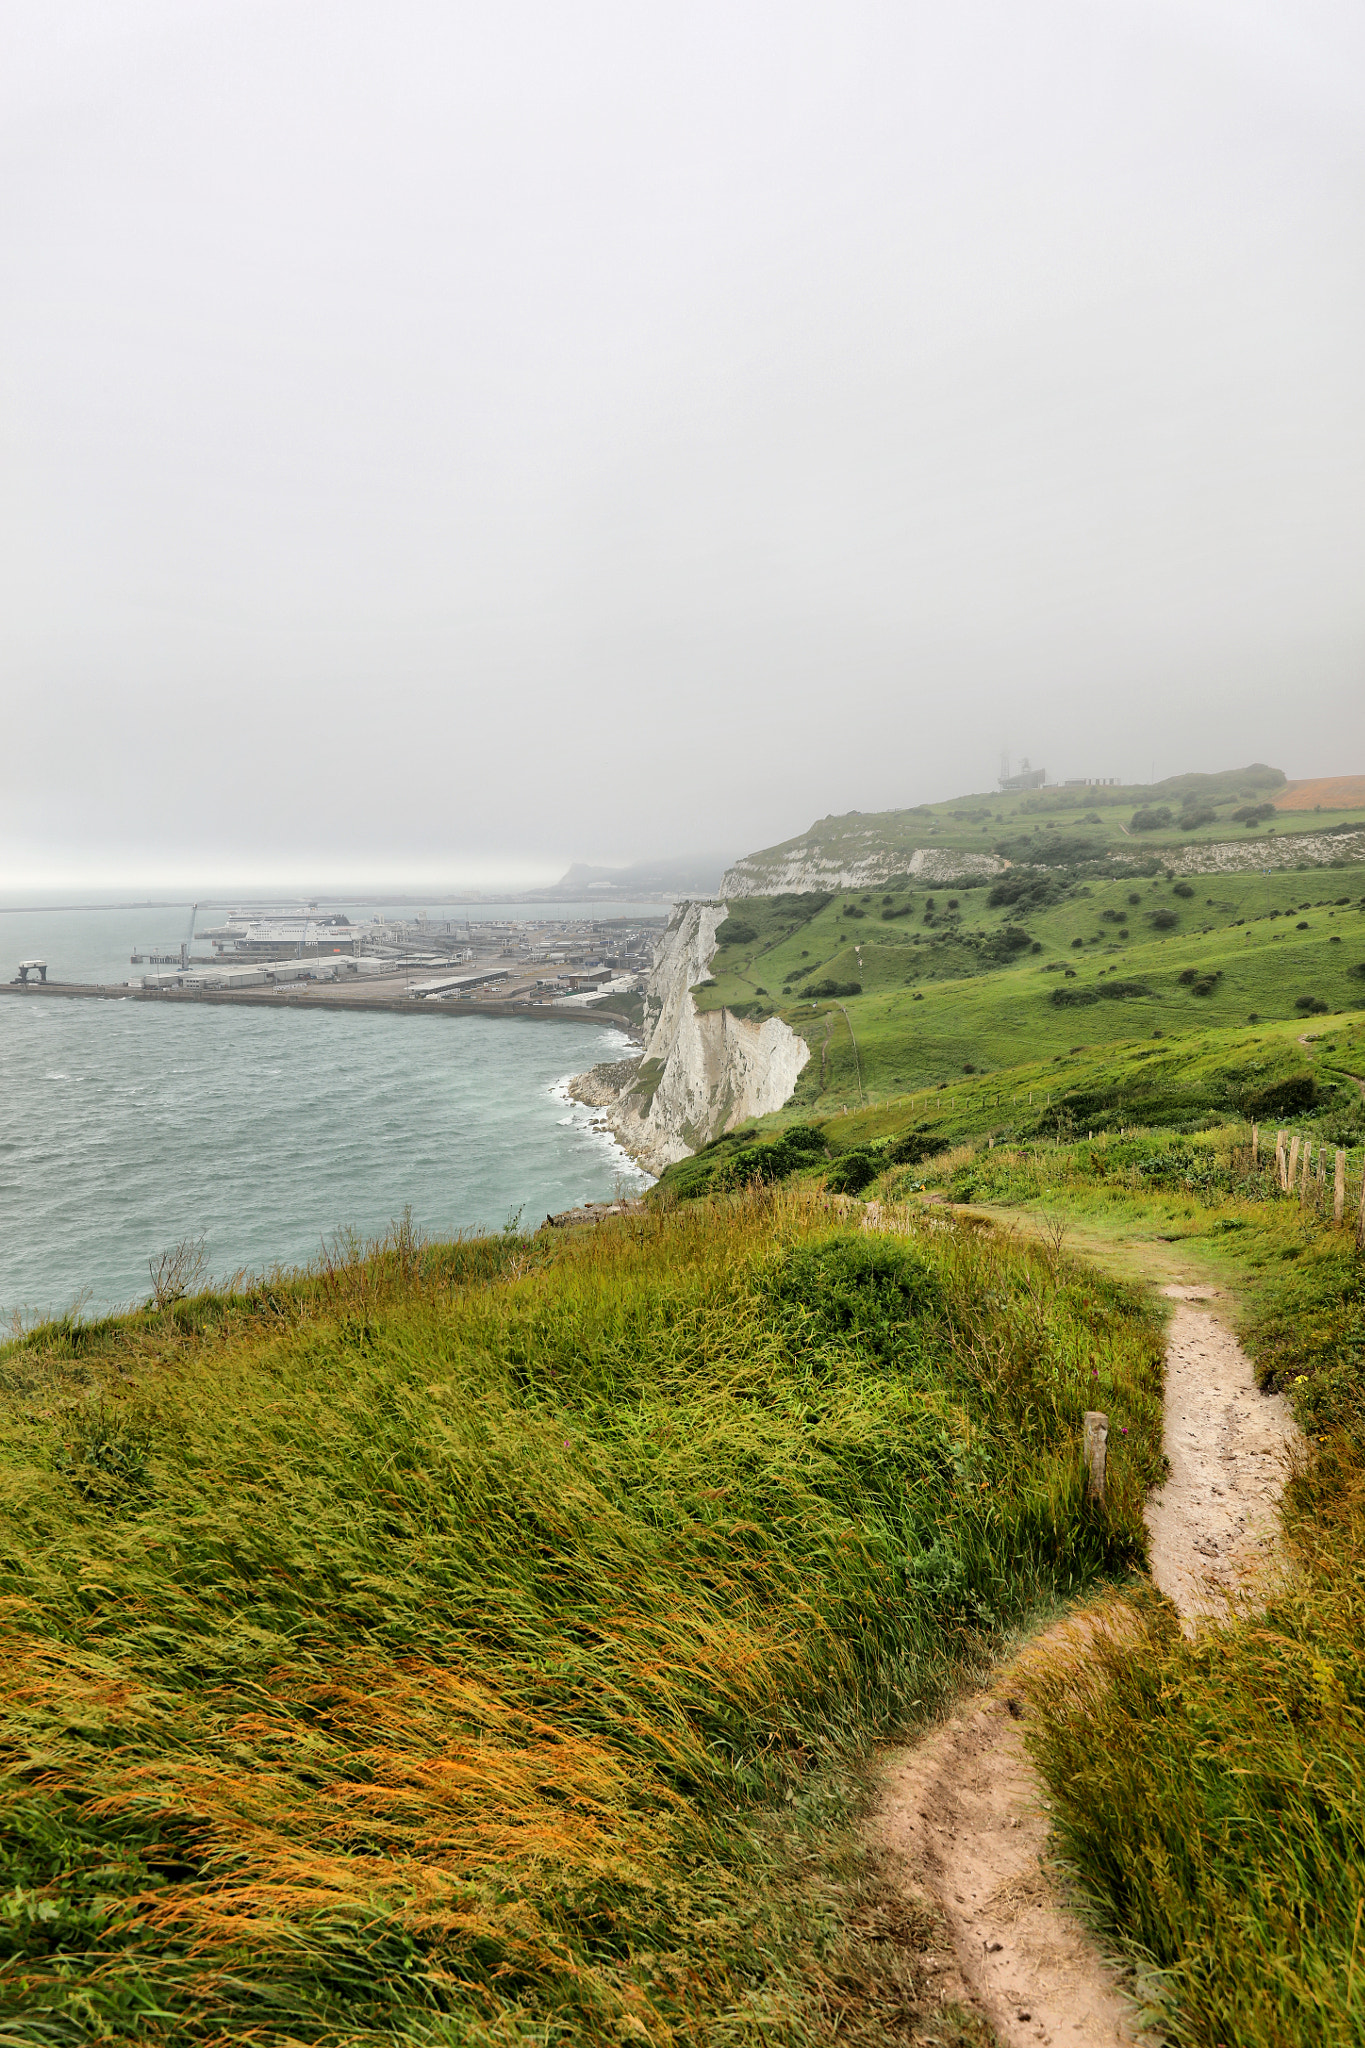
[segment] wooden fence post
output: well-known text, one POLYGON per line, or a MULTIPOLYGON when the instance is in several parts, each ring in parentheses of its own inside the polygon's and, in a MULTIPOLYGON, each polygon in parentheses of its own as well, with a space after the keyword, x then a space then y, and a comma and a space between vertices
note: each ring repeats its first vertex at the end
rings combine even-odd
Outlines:
POLYGON ((1337 1147, 1335 1155, 1334 1192, 1334 1205, 1333 1218, 1335 1226, 1340 1227, 1344 1218, 1346 1191, 1346 1154, 1344 1149, 1337 1147))
POLYGON ((1300 1181, 1300 1201, 1301 1207, 1307 1204, 1310 1181, 1310 1166, 1312 1154, 1312 1148, 1311 1141, 1306 1140, 1303 1151, 1300 1181))
POLYGON ((1282 1129, 1277 1132, 1275 1159, 1277 1179, 1282 1192, 1287 1185, 1287 1179, 1285 1149, 1286 1132, 1282 1129))
POLYGON ((1259 1133, 1258 1126, 1253 1122, 1251 1126, 1251 1146, 1253 1170, 1259 1166, 1259 1133))
POLYGON ((1103 1502, 1105 1495, 1106 1455, 1108 1427, 1107 1414, 1097 1411, 1086 1411, 1084 1418, 1084 1457, 1087 1470, 1087 1499, 1103 1502))
POLYGON ((1356 1237, 1357 1248, 1365 1251, 1365 1177, 1363 1177, 1360 1204, 1357 1222, 1356 1237))
POLYGON ((1292 1192, 1296 1181, 1301 1141, 1299 1135, 1295 1132, 1291 1142, 1286 1182, 1285 1186, 1286 1192, 1292 1192))

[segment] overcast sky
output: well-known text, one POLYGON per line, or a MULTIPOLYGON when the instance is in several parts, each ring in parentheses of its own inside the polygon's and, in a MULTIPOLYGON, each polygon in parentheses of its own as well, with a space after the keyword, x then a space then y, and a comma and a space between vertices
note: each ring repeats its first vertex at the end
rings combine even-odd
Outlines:
POLYGON ((895 0, 621 0, 0 0, 0 427, 4 448, 0 548, 0 885, 530 882, 566 865, 769 844, 830 811, 878 809, 990 787, 1004 746, 1064 775, 1156 776, 1265 759, 1298 775, 1365 770, 1365 18, 1358 0, 895 0))

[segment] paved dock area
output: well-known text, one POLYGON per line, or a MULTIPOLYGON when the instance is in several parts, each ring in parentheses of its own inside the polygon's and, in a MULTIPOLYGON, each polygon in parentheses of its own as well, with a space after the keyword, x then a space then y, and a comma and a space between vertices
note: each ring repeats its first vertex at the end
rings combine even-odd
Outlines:
POLYGON ((611 997, 602 998, 602 1007, 562 1003, 535 993, 533 984, 521 988, 516 982, 494 984, 494 992, 478 991, 466 998, 415 997, 409 991, 412 982, 423 978, 422 973, 367 977, 364 981, 291 983, 283 986, 245 989, 148 989, 124 984, 0 982, 0 993, 35 1001, 65 998, 119 1000, 157 1004, 223 1004, 247 1007, 395 1012, 415 1016, 514 1016, 561 1022, 600 1021, 633 1031, 637 1024, 626 1009, 613 1006, 611 997))

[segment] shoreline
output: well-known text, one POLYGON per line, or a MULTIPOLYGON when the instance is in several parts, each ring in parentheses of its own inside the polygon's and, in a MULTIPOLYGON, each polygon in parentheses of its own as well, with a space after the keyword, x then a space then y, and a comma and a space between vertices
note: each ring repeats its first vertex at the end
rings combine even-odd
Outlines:
POLYGON ((0 982, 0 993, 26 998, 93 999, 161 1004, 213 1004, 352 1012, 385 1012, 409 1015, 488 1016, 574 1023, 606 1023, 639 1040, 639 1025, 622 1011, 492 999, 469 1002, 453 1002, 350 991, 287 991, 276 989, 222 990, 141 989, 117 984, 0 982))

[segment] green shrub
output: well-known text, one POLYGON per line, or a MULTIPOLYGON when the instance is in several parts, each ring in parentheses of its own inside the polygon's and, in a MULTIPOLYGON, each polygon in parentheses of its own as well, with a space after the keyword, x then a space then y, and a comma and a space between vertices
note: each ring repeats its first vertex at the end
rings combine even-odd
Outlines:
POLYGON ((980 948, 980 956, 983 961, 1007 963, 1033 948, 1034 942, 1031 934, 1020 926, 1007 925, 987 939, 980 948))
POLYGON ((1287 1117, 1312 1111, 1318 1100, 1318 1086, 1314 1075, 1301 1072, 1253 1090, 1244 1097, 1244 1111, 1250 1119, 1258 1121, 1277 1116, 1287 1117))
POLYGON ((1120 979, 1103 979, 1098 982, 1073 989, 1063 985, 1052 989, 1049 999, 1052 1005, 1059 1008, 1087 1006, 1106 1000, 1123 1000, 1150 996, 1152 992, 1148 985, 1140 981, 1120 979))
POLYGON ((877 1177, 882 1165, 870 1151, 855 1150, 844 1154, 837 1160, 826 1177, 826 1186, 832 1193, 858 1194, 877 1177))

